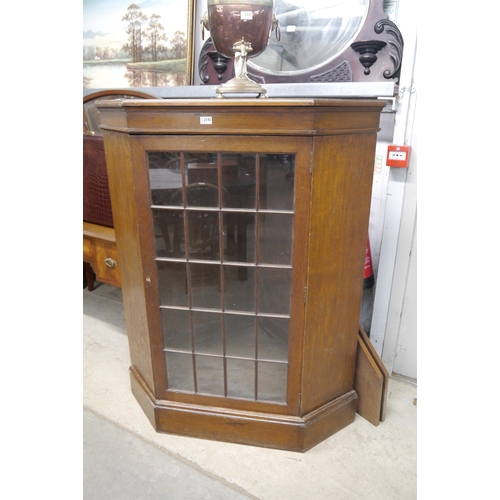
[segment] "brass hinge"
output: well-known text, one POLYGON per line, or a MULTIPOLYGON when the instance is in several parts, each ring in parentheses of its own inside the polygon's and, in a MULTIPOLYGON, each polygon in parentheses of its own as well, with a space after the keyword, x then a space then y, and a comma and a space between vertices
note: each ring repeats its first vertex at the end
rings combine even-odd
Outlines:
POLYGON ((310 164, 309 168, 310 174, 311 176, 313 171, 313 166, 314 150, 311 150, 310 153, 310 164))
POLYGON ((307 286, 305 286, 304 289, 303 297, 304 305, 306 304, 307 300, 307 286))

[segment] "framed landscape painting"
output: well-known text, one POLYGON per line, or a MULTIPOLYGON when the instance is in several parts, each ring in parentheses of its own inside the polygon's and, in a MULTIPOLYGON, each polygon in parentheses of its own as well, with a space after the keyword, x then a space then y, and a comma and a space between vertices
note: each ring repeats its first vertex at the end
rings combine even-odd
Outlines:
POLYGON ((134 3, 129 0, 83 0, 83 88, 100 88, 158 87, 191 85, 193 77, 193 54, 192 31, 194 11, 194 0, 138 0, 134 3))

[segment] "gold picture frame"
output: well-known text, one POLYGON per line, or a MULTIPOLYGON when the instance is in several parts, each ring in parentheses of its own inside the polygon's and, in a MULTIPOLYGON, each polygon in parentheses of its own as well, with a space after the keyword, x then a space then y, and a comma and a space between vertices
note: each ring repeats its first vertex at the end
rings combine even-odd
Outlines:
POLYGON ((161 87, 193 85, 194 71, 193 26, 196 0, 147 0, 139 4, 135 3, 131 0, 83 0, 83 89, 90 89, 161 87))

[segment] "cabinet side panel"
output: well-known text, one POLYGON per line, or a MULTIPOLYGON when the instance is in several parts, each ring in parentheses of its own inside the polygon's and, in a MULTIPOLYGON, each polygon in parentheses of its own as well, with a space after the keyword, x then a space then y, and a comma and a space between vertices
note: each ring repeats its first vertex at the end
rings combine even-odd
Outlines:
POLYGON ((137 225, 137 201, 134 194, 133 169, 133 163, 131 157, 129 137, 122 134, 104 131, 106 160, 117 245, 124 306, 131 361, 150 388, 153 388, 153 372, 151 360, 151 349, 149 337, 141 254, 139 241, 139 231, 137 225))
POLYGON ((316 138, 314 147, 309 255, 302 393, 302 414, 320 406, 352 390, 355 365, 357 336, 362 295, 365 252, 367 241, 376 136, 372 134, 346 135, 316 138))

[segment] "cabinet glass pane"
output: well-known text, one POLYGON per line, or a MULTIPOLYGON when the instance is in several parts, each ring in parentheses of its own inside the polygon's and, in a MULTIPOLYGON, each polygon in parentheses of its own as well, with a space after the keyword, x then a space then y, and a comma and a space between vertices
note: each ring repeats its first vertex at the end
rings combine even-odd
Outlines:
POLYGON ((226 356, 241 357, 255 359, 255 317, 253 316, 226 314, 225 317, 226 356))
POLYGON ((188 239, 188 259, 200 259, 219 260, 219 250, 220 246, 219 237, 219 213, 212 211, 187 211, 188 239))
POLYGON ((186 264, 182 263, 163 261, 157 261, 158 277, 158 285, 160 297, 160 304, 163 305, 188 307, 188 296, 186 288, 187 283, 186 264))
POLYGON ((290 311, 291 285, 291 269, 260 268, 258 271, 258 293, 259 313, 265 313, 289 315, 290 311))
POLYGON ((156 255, 159 257, 185 257, 184 238, 184 219, 182 211, 163 209, 153 209, 153 217, 156 255))
POLYGON ((288 361, 288 340, 290 320, 288 318, 260 317, 258 321, 258 355, 259 359, 284 361, 288 361))
POLYGON ((260 155, 260 172, 259 195, 259 209, 272 210, 293 210, 294 190, 294 169, 295 159, 294 155, 260 155))
POLYGON ((287 379, 288 365, 283 363, 258 362, 258 400, 281 402, 285 402, 286 400, 287 379))
POLYGON ((255 242, 255 215, 246 213, 227 213, 223 213, 224 235, 224 243, 225 247, 224 252, 224 260, 229 261, 245 262, 254 263, 256 260, 255 253, 256 249, 255 242))
MULTIPOLYGON (((195 186, 201 184, 211 186, 217 188, 218 184, 218 162, 217 153, 185 153, 185 166, 187 173, 187 186, 195 186)), ((192 202, 197 206, 218 206, 218 202, 214 205, 197 205, 198 202, 195 196, 188 195, 187 202, 188 207, 192 202)))
POLYGON ((149 174, 153 205, 176 205, 181 206, 182 202, 182 198, 177 197, 175 201, 172 199, 175 193, 181 192, 182 184, 181 153, 159 152, 148 152, 148 162, 149 174))
POLYGON ((225 310, 236 311, 242 311, 255 312, 255 268, 251 267, 235 266, 224 266, 224 302, 225 310))
POLYGON ((168 383, 169 389, 194 392, 194 383, 192 359, 192 355, 166 351, 166 362, 168 383))
POLYGON ((250 399, 255 400, 255 362, 253 361, 234 359, 227 359, 227 392, 229 397, 250 399))
POLYGON ((223 359, 219 357, 195 355, 196 363, 197 392, 214 395, 224 395, 224 378, 223 359))
MULTIPOLYGON (((192 306, 196 308, 209 308, 221 310, 221 299, 220 270, 220 265, 190 263, 190 291, 192 299, 192 306)), ((184 293, 182 289, 177 293, 184 293)))
POLYGON ((190 314, 188 310, 161 309, 164 342, 165 348, 170 349, 181 350, 191 352, 191 345, 190 314))
POLYGON ((194 335, 195 353, 213 354, 222 356, 223 352, 222 333, 222 315, 219 313, 192 312, 192 316, 194 335))
POLYGON ((266 213, 259 215, 259 263, 286 265, 291 265, 291 256, 293 233, 293 214, 278 214, 266 213))
POLYGON ((255 209, 256 189, 256 154, 221 154, 221 177, 222 187, 224 191, 223 208, 248 209, 255 209))

